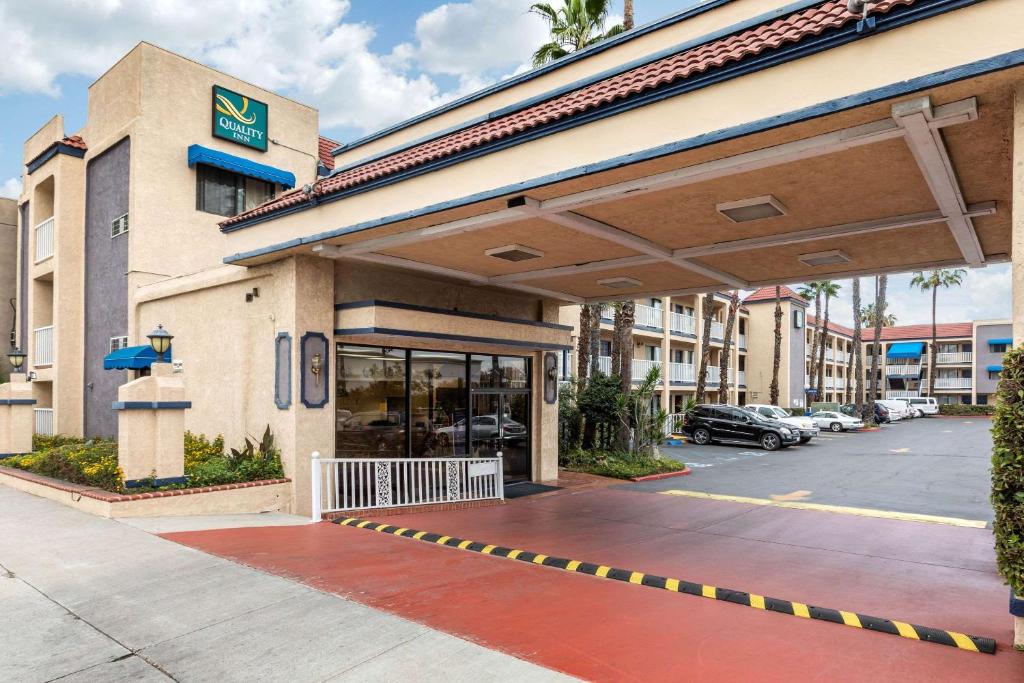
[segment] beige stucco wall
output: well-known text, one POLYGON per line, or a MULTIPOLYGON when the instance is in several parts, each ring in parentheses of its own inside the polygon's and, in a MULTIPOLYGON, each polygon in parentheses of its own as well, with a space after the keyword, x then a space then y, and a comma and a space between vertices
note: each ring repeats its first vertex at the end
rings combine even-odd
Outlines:
POLYGON ((618 45, 507 89, 500 91, 339 154, 335 159, 338 166, 346 165, 439 132, 550 91, 648 56, 789 4, 789 0, 736 0, 688 19, 618 45))
POLYGON ((1014 347, 1024 343, 1024 83, 1016 90, 1014 100, 1014 122, 1012 134, 1013 154, 1013 168, 1012 244, 1012 310, 1014 347))
POLYGON ((0 358, 0 381, 8 375, 12 369, 6 355, 9 344, 8 336, 14 321, 14 312, 8 304, 9 300, 17 296, 18 255, 17 246, 17 202, 13 199, 0 198, 0 350, 3 354, 0 358))

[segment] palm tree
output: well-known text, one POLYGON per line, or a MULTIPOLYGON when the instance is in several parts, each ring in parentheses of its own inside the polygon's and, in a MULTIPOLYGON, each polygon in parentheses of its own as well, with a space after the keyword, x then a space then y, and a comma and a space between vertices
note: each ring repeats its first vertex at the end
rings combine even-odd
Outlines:
POLYGON ((779 376, 781 360, 782 328, 783 313, 781 303, 781 287, 777 285, 775 288, 775 304, 774 321, 775 319, 774 338, 773 373, 770 388, 770 403, 774 406, 778 405, 779 397, 779 376))
POLYGON ((862 414, 863 390, 864 377, 863 372, 863 354, 860 309, 861 311, 861 300, 860 277, 854 277, 852 285, 852 303, 854 324, 853 345, 853 354, 850 359, 849 368, 847 373, 848 399, 852 398, 857 410, 857 414, 862 414), (856 381, 856 390, 852 385, 856 381))
POLYGON ((584 388, 590 373, 591 323, 592 317, 589 304, 585 304, 580 306, 579 333, 577 348, 577 379, 580 385, 580 389, 584 388))
MULTIPOLYGON (((533 62, 535 66, 543 65, 624 31, 624 27, 620 24, 605 30, 605 24, 610 8, 611 0, 562 0, 562 5, 556 8, 549 3, 536 3, 531 6, 530 11, 541 16, 548 22, 551 40, 538 48, 533 55, 533 62)), ((632 12, 630 6, 629 12, 630 20, 632 12)))
POLYGON ((621 377, 623 394, 629 394, 632 389, 632 368, 633 330, 635 319, 635 301, 630 301, 615 302, 611 350, 611 375, 621 377))
MULTIPOLYGON (((872 303, 860 309, 859 319, 861 324, 866 327, 874 327, 875 323, 875 305, 872 303)), ((882 327, 890 327, 895 326, 897 319, 895 315, 891 313, 884 313, 881 318, 882 322, 882 327)))
POLYGON ((710 363, 711 348, 710 343, 711 320, 713 315, 714 293, 709 291, 703 298, 702 311, 702 341, 701 346, 702 350, 697 379, 697 384, 695 397, 696 403, 703 403, 705 397, 707 369, 710 363))
MULTIPOLYGON (((879 391, 879 367, 881 346, 880 341, 882 325, 882 316, 875 315, 873 321, 874 325, 873 336, 870 387, 870 395, 868 399, 868 415, 870 419, 874 419, 875 401, 879 391)), ((876 290, 874 310, 879 311, 885 311, 887 306, 885 293, 887 282, 887 275, 876 276, 876 290)))
POLYGON ((629 30, 634 27, 634 23, 633 0, 624 0, 624 12, 623 23, 622 25, 624 30, 629 30))
POLYGON ((730 345, 739 303, 738 295, 738 291, 734 290, 731 297, 727 315, 727 321, 724 334, 723 345, 722 351, 720 356, 719 373, 719 395, 722 402, 728 402, 729 390, 729 385, 728 374, 730 355, 730 345))
POLYGON ((821 291, 819 283, 812 281, 802 286, 799 290, 799 294, 807 300, 814 299, 815 303, 815 325, 812 334, 812 346, 810 356, 809 381, 809 386, 813 388, 817 386, 817 370, 818 345, 821 338, 820 331, 822 322, 820 313, 821 303, 821 291))
POLYGON ((936 370, 937 332, 937 294, 939 288, 948 288, 962 285, 963 279, 966 275, 966 269, 960 268, 956 269, 934 269, 928 272, 918 271, 914 273, 910 283, 910 288, 917 288, 924 292, 931 290, 932 296, 932 335, 929 352, 928 395, 933 396, 936 370))
POLYGON ((599 304, 592 304, 589 306, 590 312, 590 349, 589 353, 590 357, 590 376, 593 377, 600 373, 600 360, 601 322, 603 305, 599 304))
POLYGON ((829 313, 829 305, 830 299, 838 296, 840 286, 835 281, 825 280, 817 283, 822 296, 824 297, 824 317, 821 327, 821 337, 819 350, 817 387, 817 397, 823 396, 824 388, 824 383, 825 348, 828 337, 829 313))

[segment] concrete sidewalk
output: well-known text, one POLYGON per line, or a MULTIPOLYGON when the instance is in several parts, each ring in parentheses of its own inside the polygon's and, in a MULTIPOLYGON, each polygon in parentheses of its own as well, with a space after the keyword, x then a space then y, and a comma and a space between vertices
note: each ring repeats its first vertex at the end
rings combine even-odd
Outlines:
POLYGON ((132 525, 93 517, 0 485, 0 681, 181 681, 362 681, 366 680, 525 681, 571 680, 560 674, 387 613, 161 539, 132 525))

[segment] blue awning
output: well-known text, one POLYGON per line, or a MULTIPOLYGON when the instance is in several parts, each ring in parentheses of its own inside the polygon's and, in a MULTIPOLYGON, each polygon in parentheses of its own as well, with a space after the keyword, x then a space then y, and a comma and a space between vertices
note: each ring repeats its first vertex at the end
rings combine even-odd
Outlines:
MULTIPOLYGON (((157 353, 148 345, 142 346, 128 347, 111 352, 103 359, 103 366, 105 370, 122 370, 126 369, 137 370, 150 367, 152 363, 157 361, 157 353)), ((172 348, 169 348, 165 355, 168 360, 172 358, 172 348)))
POLYGON ((990 372, 1000 372, 1004 369, 1002 365, 988 365, 987 367, 987 371, 990 372))
POLYGON ((924 346, 924 342, 899 342, 891 345, 886 354, 888 358, 903 359, 909 359, 920 358, 922 354, 924 346))
POLYGON ((1013 342, 1012 338, 995 338, 993 339, 989 339, 987 343, 991 346, 992 345, 1004 345, 1012 346, 1013 342))
POLYGON ((246 176, 280 184, 285 188, 291 188, 295 186, 295 176, 290 172, 201 146, 196 143, 188 147, 188 165, 192 168, 195 164, 200 163, 216 167, 246 176))

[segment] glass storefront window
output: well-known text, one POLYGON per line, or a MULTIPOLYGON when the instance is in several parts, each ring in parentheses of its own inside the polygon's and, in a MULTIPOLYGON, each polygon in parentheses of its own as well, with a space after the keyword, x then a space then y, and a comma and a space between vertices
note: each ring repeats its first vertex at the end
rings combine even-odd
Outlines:
POLYGON ((466 389, 466 354, 421 351, 412 351, 410 366, 411 428, 411 457, 449 457, 467 454, 467 439, 468 393, 466 389))
POLYGON ((337 345, 336 401, 337 405, 336 450, 338 457, 404 457, 406 453, 406 351, 383 348, 337 345))
POLYGON ((480 355, 472 355, 471 359, 470 380, 472 389, 529 389, 529 364, 528 359, 519 357, 480 355))

